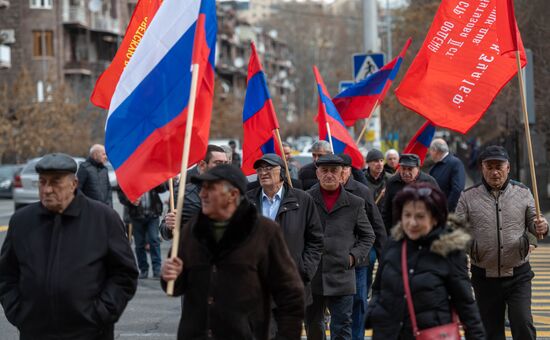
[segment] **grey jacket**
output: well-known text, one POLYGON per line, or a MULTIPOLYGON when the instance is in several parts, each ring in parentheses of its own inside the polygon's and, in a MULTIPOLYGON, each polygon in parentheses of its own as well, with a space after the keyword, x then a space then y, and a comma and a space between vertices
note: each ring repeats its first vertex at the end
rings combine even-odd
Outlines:
POLYGON ((364 263, 375 240, 375 236, 366 214, 364 200, 342 189, 340 195, 331 211, 328 211, 323 199, 318 182, 308 192, 314 199, 324 232, 324 251, 317 271, 312 281, 312 294, 327 296, 354 295, 356 291, 355 268, 349 266, 349 254, 353 255, 356 263, 364 263))
POLYGON ((525 185, 508 179, 499 192, 497 198, 491 193, 491 189, 484 181, 463 191, 458 202, 456 212, 457 216, 466 220, 470 225, 473 238, 470 251, 472 265, 485 269, 487 277, 496 278, 513 276, 514 268, 528 262, 529 241, 528 231, 536 235, 534 223, 536 215, 534 204, 534 199, 529 189, 525 185))

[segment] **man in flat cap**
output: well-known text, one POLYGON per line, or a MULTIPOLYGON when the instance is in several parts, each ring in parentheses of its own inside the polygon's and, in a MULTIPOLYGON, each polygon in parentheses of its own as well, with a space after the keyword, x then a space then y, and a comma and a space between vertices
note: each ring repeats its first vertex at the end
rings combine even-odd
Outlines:
POLYGON ((220 165, 192 178, 192 182, 200 186, 201 212, 182 227, 178 256, 166 260, 162 268, 162 288, 166 289, 167 280, 175 280, 174 296, 185 294, 184 304, 178 332, 178 339, 212 338, 217 339, 268 339, 272 300, 277 306, 274 318, 277 324, 277 337, 283 339, 299 339, 304 312, 304 287, 296 266, 286 246, 280 226, 268 218, 261 216, 256 209, 245 197, 247 181, 241 170, 231 165, 220 165))
POLYGON ((259 212, 265 217, 275 221, 280 225, 286 244, 297 267, 305 287, 306 305, 311 304, 312 300, 310 285, 311 280, 317 269, 323 249, 323 233, 321 224, 314 201, 311 196, 301 190, 293 188, 283 181, 285 169, 283 160, 276 154, 269 153, 264 155, 253 164, 261 187, 248 191, 246 196, 252 204, 256 206, 259 212))
POLYGON ((530 233, 542 238, 548 234, 548 223, 543 216, 537 216, 533 197, 528 187, 509 178, 510 166, 508 153, 503 147, 493 145, 486 148, 479 156, 483 178, 481 182, 463 191, 457 205, 456 214, 468 222, 473 241, 470 251, 472 282, 480 312, 488 339, 505 339, 505 314, 506 308, 513 339, 524 340, 536 339, 536 333, 531 312, 531 282, 534 275, 529 262, 530 244, 530 233))
POLYGON ((36 165, 36 170, 39 175, 39 191, 40 201, 15 212, 10 220, 8 232, 0 253, 0 300, 8 320, 20 330, 20 339, 66 339, 91 340, 114 339, 114 326, 136 291, 138 274, 133 254, 125 234, 123 224, 117 213, 105 204, 87 197, 78 189, 76 175, 77 165, 71 156, 59 153, 45 155, 36 165))
POLYGON ((364 171, 367 181, 367 185, 372 192, 376 203, 379 209, 382 209, 386 187, 387 182, 392 175, 385 171, 384 164, 384 154, 380 151, 376 149, 372 149, 367 153, 366 160, 367 167, 364 171))
POLYGON ((402 189, 409 184, 417 182, 425 182, 430 183, 437 187, 439 186, 434 178, 420 170, 420 158, 415 154, 402 154, 399 159, 399 167, 395 175, 394 175, 387 181, 385 199, 382 211, 384 222, 388 236, 395 222, 392 209, 393 207, 393 200, 396 194, 402 189))
POLYGON ((313 198, 320 216, 324 232, 324 251, 316 273, 312 282, 313 303, 307 309, 305 322, 308 339, 320 340, 325 338, 324 316, 325 306, 330 311, 331 317, 330 325, 331 337, 335 339, 351 339, 352 333, 352 313, 354 297, 356 290, 355 266, 366 261, 369 251, 375 240, 375 236, 365 210, 365 203, 363 199, 348 192, 342 187, 344 161, 339 156, 328 154, 320 157, 316 162, 316 171, 319 182, 307 191, 313 198))

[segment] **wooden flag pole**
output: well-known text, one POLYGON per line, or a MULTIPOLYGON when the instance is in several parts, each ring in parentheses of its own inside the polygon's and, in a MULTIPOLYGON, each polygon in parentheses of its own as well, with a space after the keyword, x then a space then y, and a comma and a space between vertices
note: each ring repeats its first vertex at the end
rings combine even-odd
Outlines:
POLYGON ((356 143, 358 146, 360 142, 362 137, 366 131, 370 123, 372 116, 374 112, 378 107, 379 106, 379 102, 377 100, 376 102, 368 117, 365 121, 363 128, 359 134, 356 141, 356 143))
MULTIPOLYGON (((524 90, 525 92, 525 87, 521 70, 521 65, 520 52, 518 49, 516 52, 516 58, 518 70, 518 76, 520 89, 520 93, 523 115, 528 154, 532 184, 532 187, 535 204, 536 214, 537 218, 541 217, 541 212, 540 208, 538 192, 536 176, 534 160, 530 130, 529 123, 529 119, 527 105, 524 90)), ((543 235, 537 235, 539 239, 543 239, 543 235)))
POLYGON ((279 128, 276 128, 275 130, 276 136, 280 150, 281 150, 282 157, 285 167, 286 176, 288 180, 288 183, 291 188, 293 188, 292 180, 291 179, 288 164, 283 148, 282 141, 280 134, 279 128))
POLYGON ((170 212, 173 212, 175 208, 174 205, 174 189, 173 178, 170 178, 169 181, 169 190, 170 196, 169 198, 170 212))
POLYGON ((330 148, 331 146, 331 151, 334 155, 334 150, 332 138, 330 127, 328 122, 326 122, 327 133, 329 138, 330 148))
MULTIPOLYGON (((181 185, 185 186, 188 165, 190 146, 195 108, 197 84, 198 83, 199 65, 194 63, 192 66, 192 77, 186 125, 183 148, 180 178, 180 187, 178 191, 176 217, 176 224, 173 230, 173 237, 170 258, 174 258, 178 256, 179 247, 181 220, 185 189, 181 185)), ((167 295, 173 296, 175 280, 172 280, 167 282, 167 295)))

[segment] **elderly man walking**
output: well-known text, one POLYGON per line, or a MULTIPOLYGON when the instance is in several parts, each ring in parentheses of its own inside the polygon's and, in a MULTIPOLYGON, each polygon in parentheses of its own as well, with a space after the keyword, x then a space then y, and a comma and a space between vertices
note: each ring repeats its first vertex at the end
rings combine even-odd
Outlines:
POLYGON ((82 163, 78 169, 77 175, 78 181, 78 187, 82 192, 82 193, 90 198, 105 203, 111 207, 113 206, 112 195, 112 190, 109 179, 108 170, 105 166, 107 158, 104 146, 99 144, 96 144, 91 147, 89 155, 86 161, 82 163))
MULTIPOLYGON (((312 300, 310 283, 317 269, 323 250, 323 233, 321 224, 314 201, 308 194, 303 191, 290 187, 284 180, 284 161, 277 154, 265 154, 252 165, 256 170, 261 187, 247 192, 247 197, 263 216, 277 222, 282 230, 286 244, 302 278, 305 288, 306 305, 311 304, 312 300)), ((273 329, 277 329, 275 323, 272 323, 273 329)), ((275 335, 274 330, 271 335, 275 335)))
POLYGON ((38 186, 40 201, 15 212, 10 220, 8 232, 0 253, 0 301, 8 320, 20 330, 20 340, 45 340, 63 339, 82 340, 109 340, 114 338, 114 327, 136 290, 138 273, 130 246, 124 232, 124 226, 117 213, 106 205, 83 195, 77 188, 76 163, 69 155, 57 153, 44 156, 35 166, 39 177, 38 186))
POLYGON ((277 307, 274 317, 277 324, 277 337, 283 339, 299 339, 304 311, 304 288, 298 272, 286 245, 279 225, 271 220, 260 215, 255 207, 244 197, 247 181, 241 170, 231 165, 219 165, 198 176, 192 178, 192 182, 200 186, 201 212, 182 227, 178 256, 165 261, 162 271, 162 287, 166 290, 166 281, 175 280, 174 296, 185 294, 184 304, 178 332, 178 339, 268 339, 272 300, 277 307))
POLYGON ((375 236, 366 214, 365 203, 363 199, 348 192, 342 187, 344 161, 338 156, 330 154, 319 157, 316 163, 319 183, 308 191, 315 201, 324 231, 324 250, 321 261, 312 282, 313 303, 307 309, 305 322, 308 339, 316 340, 325 338, 324 323, 324 312, 326 306, 331 314, 330 328, 332 339, 351 339, 352 333, 352 315, 354 296, 356 292, 355 265, 366 262, 369 251, 374 242, 375 236))
POLYGON ((460 197, 456 211, 457 215, 467 220, 470 225, 473 238, 470 254, 471 262, 472 283, 482 319, 489 340, 505 340, 505 312, 507 307, 509 320, 513 339, 520 340, 536 339, 536 333, 531 312, 531 282, 534 274, 529 263, 529 232, 541 236, 548 234, 548 223, 543 216, 536 216, 533 196, 526 186, 509 178, 510 164, 507 151, 502 146, 488 146, 480 155, 482 175, 482 182, 465 190, 460 197))
POLYGON ((450 153, 448 145, 443 139, 438 138, 433 140, 430 146, 429 151, 430 156, 435 163, 435 165, 431 168, 429 173, 437 182, 440 188, 447 197, 447 203, 449 212, 454 212, 461 193, 464 189, 465 185, 465 170, 462 161, 450 153))
POLYGON ((302 187, 305 191, 309 189, 318 182, 315 163, 321 156, 332 153, 330 143, 324 140, 319 140, 314 143, 311 148, 312 162, 303 166, 299 171, 298 175, 299 179, 302 183, 302 187))

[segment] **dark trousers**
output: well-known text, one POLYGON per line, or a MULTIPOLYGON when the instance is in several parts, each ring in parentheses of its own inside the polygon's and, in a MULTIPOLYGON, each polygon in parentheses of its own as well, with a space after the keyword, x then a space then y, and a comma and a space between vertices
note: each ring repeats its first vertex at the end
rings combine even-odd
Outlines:
POLYGON ((135 245, 135 250, 139 269, 141 273, 148 273, 149 269, 149 265, 147 259, 147 254, 145 248, 146 243, 149 242, 151 262, 154 274, 159 274, 161 267, 161 261, 160 242, 158 229, 159 223, 159 217, 154 218, 136 219, 131 220, 133 227, 133 233, 135 245))
POLYGON ((505 315, 506 307, 508 307, 508 317, 512 334, 513 340, 532 340, 536 339, 536 332, 533 322, 531 311, 531 281, 534 276, 528 263, 520 267, 526 270, 516 273, 511 277, 497 278, 486 278, 483 270, 472 265, 472 284, 474 289, 477 302, 488 340, 505 340, 505 315))
POLYGON ((352 340, 364 340, 365 335, 365 321, 367 306, 367 291, 368 293, 367 280, 368 266, 364 266, 355 268, 356 286, 356 293, 353 297, 352 324, 352 340))
POLYGON ((331 319, 330 324, 331 340, 350 340, 352 336, 351 332, 353 300, 353 295, 335 296, 323 296, 313 294, 313 303, 307 307, 306 314, 305 323, 308 340, 321 340, 326 339, 324 317, 325 306, 329 310, 331 319))

